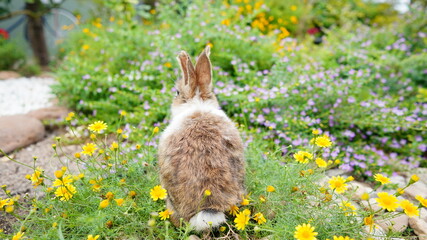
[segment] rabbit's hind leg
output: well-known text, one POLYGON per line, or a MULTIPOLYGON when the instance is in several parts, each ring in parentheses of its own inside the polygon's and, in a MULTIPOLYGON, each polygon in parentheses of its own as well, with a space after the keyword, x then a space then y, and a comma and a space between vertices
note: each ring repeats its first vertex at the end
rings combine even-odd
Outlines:
POLYGON ((172 211, 172 213, 170 217, 170 220, 175 227, 181 227, 182 223, 182 220, 180 220, 181 218, 178 213, 175 209, 172 203, 169 198, 166 201, 166 206, 168 210, 172 211))

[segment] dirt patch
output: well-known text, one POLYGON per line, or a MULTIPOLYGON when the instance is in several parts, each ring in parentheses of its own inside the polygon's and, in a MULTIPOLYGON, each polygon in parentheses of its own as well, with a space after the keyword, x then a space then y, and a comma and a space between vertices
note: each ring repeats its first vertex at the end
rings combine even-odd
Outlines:
MULTIPOLYGON (((52 144, 56 143, 55 137, 58 136, 58 132, 48 134, 46 138, 41 141, 24 148, 14 153, 10 154, 11 157, 18 162, 31 166, 41 167, 48 176, 53 176, 54 172, 63 166, 67 166, 71 173, 77 173, 77 164, 67 157, 71 156, 77 152, 81 152, 81 147, 77 145, 62 146, 62 150, 57 147, 58 157, 55 153, 52 144), (36 161, 34 161, 34 157, 38 157, 36 161)), ((35 197, 36 192, 30 181, 25 178, 26 175, 34 173, 32 169, 12 161, 6 157, 2 157, 0 160, 0 177, 1 175, 0 185, 7 185, 7 189, 10 190, 12 195, 18 195, 30 194, 35 197)), ((4 198, 7 197, 4 192, 0 192, 0 197, 4 198)))

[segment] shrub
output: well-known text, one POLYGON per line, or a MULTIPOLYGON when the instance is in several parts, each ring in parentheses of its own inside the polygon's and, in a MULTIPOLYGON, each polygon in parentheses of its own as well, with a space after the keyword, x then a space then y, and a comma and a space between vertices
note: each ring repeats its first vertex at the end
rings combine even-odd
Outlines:
POLYGON ((427 87, 427 53, 423 53, 411 56, 403 61, 401 63, 403 74, 404 72, 405 76, 409 78, 419 85, 421 85, 425 87, 427 87))
POLYGON ((19 71, 23 76, 30 77, 28 76, 33 76, 37 75, 41 73, 41 69, 39 65, 33 64, 27 64, 23 66, 19 69, 19 71))
POLYGON ((16 65, 23 62, 25 56, 23 52, 19 49, 17 45, 11 42, 0 37, 0 56, 2 56, 0 59, 0 70, 9 70, 15 67, 17 67, 16 65))

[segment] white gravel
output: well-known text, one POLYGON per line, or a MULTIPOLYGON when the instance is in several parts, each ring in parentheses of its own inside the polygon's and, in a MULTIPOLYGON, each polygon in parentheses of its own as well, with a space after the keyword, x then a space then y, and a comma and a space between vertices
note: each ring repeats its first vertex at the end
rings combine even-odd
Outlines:
POLYGON ((55 83, 55 80, 51 78, 41 78, 33 77, 31 78, 21 78, 4 80, 0 80, 0 116, 19 114, 24 114, 30 111, 55 105, 51 101, 55 96, 51 92, 50 86, 55 83))

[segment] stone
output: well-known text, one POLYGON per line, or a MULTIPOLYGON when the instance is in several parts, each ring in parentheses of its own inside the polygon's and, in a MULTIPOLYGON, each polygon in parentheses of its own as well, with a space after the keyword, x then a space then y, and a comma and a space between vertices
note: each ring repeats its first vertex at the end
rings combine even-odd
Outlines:
POLYGON ((4 152, 8 153, 20 148, 27 146, 31 144, 39 141, 43 139, 45 135, 45 129, 42 123, 37 119, 29 116, 23 115, 12 115, 10 116, 4 116, 0 117, 0 147, 4 152))
POLYGON ((201 240, 198 236, 194 235, 190 235, 192 236, 189 236, 188 240, 201 240))
POLYGON ((364 183, 354 181, 348 183, 349 187, 349 191, 348 192, 352 193, 351 198, 356 200, 360 200, 363 194, 366 193, 371 193, 373 190, 370 186, 364 183))
POLYGON ((383 240, 387 239, 386 233, 378 224, 374 224, 371 232, 370 226, 364 226, 363 230, 364 230, 365 233, 369 234, 370 238, 378 240, 383 240))
POLYGON ((53 107, 48 107, 35 110, 31 111, 32 112, 27 113, 27 115, 35 118, 41 121, 46 120, 55 120, 64 119, 70 111, 68 108, 56 106, 51 106, 53 107))
POLYGON ((406 181, 405 177, 398 175, 394 176, 391 176, 390 179, 391 183, 399 185, 397 186, 401 188, 402 188, 406 186, 407 182, 407 179, 406 181))
POLYGON ((427 198, 427 185, 420 181, 419 181, 415 183, 406 188, 404 193, 403 195, 411 199, 416 201, 415 198, 416 195, 420 195, 424 198, 427 198))
POLYGON ((421 182, 424 182, 422 183, 427 184, 427 168, 418 168, 416 173, 419 177, 421 182))
POLYGON ((401 215, 400 215, 391 219, 377 221, 378 225, 381 226, 382 229, 386 231, 398 232, 402 232, 405 231, 408 225, 409 218, 407 215, 403 214, 401 215))
POLYGON ((18 73, 13 71, 0 71, 0 80, 5 80, 19 78, 22 76, 18 73))
POLYGON ((420 178, 420 182, 427 184, 427 168, 420 168, 422 167, 414 169, 410 172, 403 172, 399 173, 401 174, 407 178, 407 182, 409 182, 409 178, 413 175, 415 174, 420 178))
POLYGON ((376 212, 382 209, 378 204, 376 200, 374 199, 376 198, 370 198, 368 201, 364 200, 363 200, 360 202, 363 207, 367 210, 371 207, 374 212, 376 212), (369 200, 369 204, 368 202, 369 200))
POLYGON ((419 237, 420 240, 427 240, 427 222, 422 219, 417 217, 414 217, 409 219, 409 226, 413 229, 414 229, 415 234, 419 237))
POLYGON ((342 176, 344 177, 349 176, 349 174, 352 173, 346 170, 335 168, 337 169, 331 169, 326 171, 326 175, 330 177, 335 176, 342 176))
POLYGON ((427 222, 427 209, 423 207, 419 209, 420 211, 420 218, 427 222))

